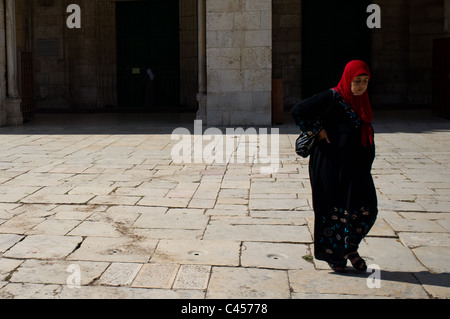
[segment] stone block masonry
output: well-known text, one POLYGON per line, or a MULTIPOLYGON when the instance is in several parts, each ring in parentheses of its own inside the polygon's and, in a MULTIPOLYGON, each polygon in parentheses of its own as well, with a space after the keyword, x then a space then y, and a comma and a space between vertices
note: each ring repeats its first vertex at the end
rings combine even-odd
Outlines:
POLYGON ((210 0, 206 2, 207 28, 206 42, 207 48, 207 72, 208 88, 207 117, 208 125, 267 125, 271 123, 271 93, 272 71, 272 0, 210 0))
MULTIPOLYGON (((6 49, 5 42, 5 24, 4 17, 5 19, 3 2, 0 0, 0 53, 1 51, 0 58, 0 74, 4 75, 6 72, 5 65, 6 67, 6 58, 4 53, 6 49)), ((0 76, 0 126, 6 125, 6 113, 4 104, 4 100, 6 95, 6 80, 4 76, 0 76)))

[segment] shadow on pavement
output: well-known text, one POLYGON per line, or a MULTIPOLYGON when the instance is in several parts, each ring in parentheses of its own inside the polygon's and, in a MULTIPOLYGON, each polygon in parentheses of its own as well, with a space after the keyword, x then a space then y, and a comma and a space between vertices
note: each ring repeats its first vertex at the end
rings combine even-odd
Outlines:
MULTIPOLYGON (((418 272, 392 271, 381 270, 380 274, 380 278, 381 282, 386 281, 407 283, 441 287, 450 288, 450 273, 436 273, 436 274, 424 271, 418 272)), ((333 272, 332 274, 341 276, 356 277, 363 277, 367 278, 373 274, 369 269, 367 273, 361 273, 349 268, 348 273, 341 274, 333 272)))
MULTIPOLYGON (((26 135, 39 134, 50 135, 55 134, 59 135, 96 134, 171 134, 176 128, 187 128, 193 135, 196 113, 94 113, 92 114, 37 114, 35 120, 28 122, 21 126, 13 127, 0 127, 0 134, 21 134, 26 135)), ((441 117, 433 116, 432 111, 428 109, 406 110, 384 110, 375 110, 373 125, 377 134, 384 133, 420 133, 446 131, 450 131, 450 120, 441 117)), ((269 133, 274 129, 278 128, 281 134, 298 134, 299 132, 289 112, 284 115, 284 124, 269 126, 251 126, 257 129, 267 128, 269 133)), ((250 128, 245 126, 233 126, 232 128, 241 127, 245 129, 250 128)), ((213 126, 202 126, 204 131, 213 126)), ((224 132, 227 127, 217 127, 224 132)))

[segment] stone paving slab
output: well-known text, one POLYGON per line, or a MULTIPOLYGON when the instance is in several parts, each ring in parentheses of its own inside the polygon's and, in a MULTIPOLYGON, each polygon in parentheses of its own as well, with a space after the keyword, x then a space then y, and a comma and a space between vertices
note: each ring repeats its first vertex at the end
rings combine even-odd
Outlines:
POLYGON ((404 246, 401 242, 394 238, 383 238, 367 237, 360 246, 360 254, 366 259, 367 263, 374 264, 378 264, 383 270, 390 271, 415 272, 426 271, 427 269, 423 266, 410 249, 404 246))
MULTIPOLYGON (((77 298, 133 299, 137 298, 188 299, 246 298, 269 299, 364 298, 368 299, 413 298, 450 298, 450 122, 420 110, 407 112, 377 111, 375 118, 377 153, 373 173, 379 199, 379 218, 370 234, 361 244, 360 253, 375 269, 363 274, 351 270, 345 275, 333 273, 327 264, 312 258, 314 219, 308 173, 308 159, 299 158, 292 150, 298 132, 291 122, 280 127, 279 172, 264 175, 260 163, 174 163, 170 152, 176 141, 171 140, 171 132, 178 127, 193 128, 193 120, 135 126, 133 122, 108 121, 108 114, 98 118, 95 128, 62 120, 55 115, 39 115, 37 120, 22 127, 2 127, 0 133, 0 298, 72 299, 77 298), (380 279, 380 287, 370 288, 376 278, 380 279), (69 283, 77 283, 77 274, 81 286, 72 287, 69 283)), ((83 116, 70 115, 82 121, 83 116)))
POLYGON ((251 268, 241 268, 215 267, 212 272, 206 298, 214 299, 226 299, 230 298, 237 299, 285 299, 290 297, 288 277, 286 271, 251 268))
POLYGON ((241 243, 238 241, 222 241, 218 240, 214 241, 208 240, 186 240, 182 241, 174 240, 161 240, 158 245, 157 249, 152 257, 151 262, 167 263, 195 264, 200 265, 213 265, 238 266, 240 257, 241 243))
POLYGON ((147 228, 170 229, 176 228, 183 229, 204 229, 207 225, 209 220, 208 216, 195 214, 195 215, 188 214, 181 212, 173 212, 169 214, 149 214, 143 215, 138 218, 134 224, 134 227, 141 228, 147 228))
POLYGON ((63 259, 69 255, 82 241, 82 237, 68 236, 33 235, 29 235, 23 240, 15 245, 3 254, 3 257, 19 259, 40 259, 44 260, 63 259))
POLYGON ((144 265, 143 265, 139 273, 133 282, 132 287, 139 288, 170 289, 176 277, 180 265, 167 263, 162 264, 154 263, 149 263, 144 265))
POLYGON ((367 284, 368 276, 351 272, 344 275, 337 275, 328 271, 306 270, 290 270, 289 275, 290 284, 293 290, 293 298, 303 298, 309 295, 336 294, 342 296, 367 297, 365 298, 378 297, 395 297, 402 296, 402 298, 427 298, 428 296, 426 292, 411 273, 403 272, 382 272, 381 275, 382 280, 381 284, 381 288, 369 288, 367 284))
POLYGON ((217 240, 221 238, 234 238, 235 240, 246 241, 279 242, 304 243, 310 243, 312 240, 311 236, 306 226, 267 225, 225 225, 217 223, 212 223, 207 229, 205 233, 204 238, 208 240, 217 240))
MULTIPOLYGON (((52 284, 67 285, 70 273, 68 271, 69 267, 74 264, 68 261, 56 260, 53 261, 49 260, 26 260, 13 274, 9 281, 15 283, 52 284)), ((88 285, 91 283, 103 273, 109 264, 105 262, 84 262, 80 261, 75 264, 80 268, 82 274, 80 277, 80 285, 88 285)))
POLYGON ((124 286, 130 286, 140 271, 143 265, 136 263, 132 263, 126 262, 128 263, 112 263, 101 276, 98 282, 99 285, 119 287, 124 286))
POLYGON ((283 269, 313 269, 314 265, 305 259, 306 256, 310 255, 309 246, 304 244, 271 243, 255 242, 244 242, 242 245, 242 249, 241 262, 243 267, 254 268, 283 269))
POLYGON ((0 253, 4 253, 24 238, 24 237, 19 235, 13 234, 0 234, 0 253))
POLYGON ((140 262, 144 263, 149 261, 158 243, 156 240, 147 238, 119 237, 88 237, 81 242, 79 247, 77 250, 73 249, 70 256, 66 259, 76 261, 80 260, 93 261, 122 262, 140 262))

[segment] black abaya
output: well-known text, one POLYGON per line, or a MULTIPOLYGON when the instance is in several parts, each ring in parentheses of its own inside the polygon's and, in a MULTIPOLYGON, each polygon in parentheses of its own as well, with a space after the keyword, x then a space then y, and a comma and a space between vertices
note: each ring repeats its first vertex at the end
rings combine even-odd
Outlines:
POLYGON ((330 143, 325 140, 317 142, 311 152, 309 167, 310 178, 312 189, 313 208, 315 213, 314 246, 315 258, 332 263, 342 263, 348 254, 357 251, 359 245, 375 223, 378 213, 376 192, 371 172, 372 166, 375 156, 375 145, 369 143, 364 147, 361 142, 361 120, 356 113, 344 103, 340 94, 329 90, 298 103, 293 109, 292 113, 298 127, 305 132, 314 132, 317 128, 318 120, 327 132, 330 143))

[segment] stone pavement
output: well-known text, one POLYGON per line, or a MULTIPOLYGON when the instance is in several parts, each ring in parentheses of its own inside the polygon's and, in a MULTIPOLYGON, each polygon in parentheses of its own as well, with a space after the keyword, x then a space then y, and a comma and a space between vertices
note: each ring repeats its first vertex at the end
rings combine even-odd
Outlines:
POLYGON ((37 120, 22 127, 0 127, 0 298, 125 298, 186 299, 249 298, 253 299, 340 298, 448 298, 450 294, 450 121, 432 116, 426 111, 377 111, 375 121, 377 152, 373 173, 379 196, 380 215, 376 226, 363 243, 360 252, 370 264, 377 265, 382 270, 360 275, 351 270, 345 276, 331 272, 327 265, 311 258, 313 214, 311 207, 307 160, 301 159, 292 151, 297 129, 289 122, 280 127, 280 170, 274 174, 261 174, 259 163, 225 164, 188 163, 175 164, 170 154, 177 141, 171 139, 172 129, 183 126, 193 131, 193 117, 189 115, 38 115, 37 120))

